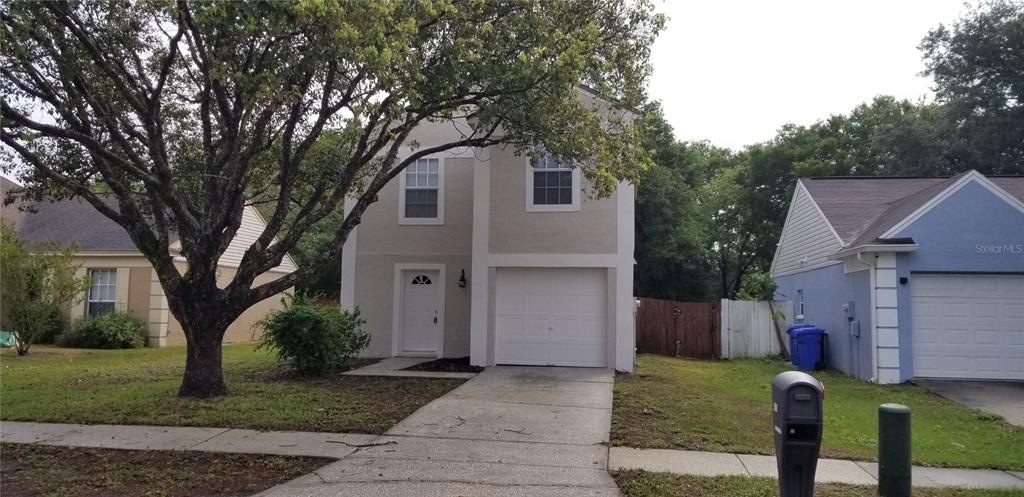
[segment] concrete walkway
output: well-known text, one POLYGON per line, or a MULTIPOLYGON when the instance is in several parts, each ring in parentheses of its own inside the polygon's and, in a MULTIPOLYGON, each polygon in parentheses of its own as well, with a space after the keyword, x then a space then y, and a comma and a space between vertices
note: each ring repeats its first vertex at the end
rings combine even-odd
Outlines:
MULTIPOLYGON (((639 449, 623 447, 612 447, 609 456, 609 469, 641 469, 650 471, 707 476, 732 475, 778 477, 775 456, 655 449, 639 449)), ((1013 472, 993 470, 975 470, 913 466, 912 471, 913 485, 923 487, 950 486, 988 488, 1024 488, 1024 472, 1013 472)), ((843 483, 863 485, 877 485, 877 463, 830 459, 819 459, 815 480, 820 483, 843 483)))
POLYGON ((610 427, 613 372, 601 369, 492 367, 411 415, 368 446, 306 476, 264 492, 260 497, 327 496, 517 496, 534 495, 547 497, 576 496, 621 496, 606 468, 608 435, 610 427))
POLYGON ((28 443, 59 446, 146 450, 188 450, 214 452, 241 453, 324 457, 340 459, 372 443, 379 436, 366 434, 346 434, 303 432, 268 432, 240 429, 148 426, 130 425, 94 425, 38 423, 3 421, 0 425, 0 443, 28 443))
POLYGON ((356 376, 377 376, 400 377, 437 378, 445 378, 466 379, 474 377, 478 373, 460 372, 430 371, 407 371, 403 369, 419 364, 435 360, 434 358, 396 357, 390 357, 369 365, 342 373, 343 375, 356 376))

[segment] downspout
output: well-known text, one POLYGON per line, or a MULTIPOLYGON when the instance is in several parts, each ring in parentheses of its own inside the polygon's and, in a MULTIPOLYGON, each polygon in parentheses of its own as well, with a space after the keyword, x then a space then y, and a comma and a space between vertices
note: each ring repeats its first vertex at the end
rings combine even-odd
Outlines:
POLYGON ((863 264, 869 266, 869 301, 871 321, 871 368, 872 376, 871 381, 875 383, 879 382, 877 363, 878 365, 878 337, 877 320, 876 295, 876 270, 874 262, 869 262, 863 258, 863 252, 856 252, 856 260, 863 264))

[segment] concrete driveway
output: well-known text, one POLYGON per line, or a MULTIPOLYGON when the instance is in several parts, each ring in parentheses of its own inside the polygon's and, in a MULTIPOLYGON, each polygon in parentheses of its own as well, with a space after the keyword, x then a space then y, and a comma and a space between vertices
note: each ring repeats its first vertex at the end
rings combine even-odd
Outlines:
POLYGON ((1024 426, 1024 381, 981 381, 959 380, 943 380, 930 379, 926 380, 914 380, 917 384, 937 394, 967 406, 985 411, 1005 418, 1009 423, 1019 426, 1024 426))
POLYGON ((358 451, 307 476, 264 492, 263 497, 322 496, 535 496, 621 496, 606 468, 612 403, 613 371, 602 369, 513 367, 491 367, 446 395, 431 402, 358 451))

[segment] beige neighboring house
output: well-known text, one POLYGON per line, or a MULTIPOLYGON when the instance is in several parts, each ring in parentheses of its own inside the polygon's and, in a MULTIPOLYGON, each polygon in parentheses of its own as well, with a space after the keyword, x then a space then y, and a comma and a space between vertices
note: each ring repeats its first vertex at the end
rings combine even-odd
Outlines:
MULTIPOLYGON (((19 209, 20 202, 4 206, 0 212, 0 221, 12 225, 30 245, 51 241, 64 244, 74 242, 77 246, 75 262, 81 265, 80 273, 92 277, 91 287, 83 294, 81 302, 67 310, 66 322, 72 322, 85 316, 96 315, 118 309, 146 322, 148 326, 147 346, 158 347, 186 344, 180 323, 169 313, 166 297, 151 264, 137 249, 123 228, 104 216, 82 199, 53 201, 34 203, 30 212, 19 209)), ((255 208, 247 207, 238 233, 220 260, 219 279, 227 283, 232 278, 244 252, 263 230, 265 223, 255 208)), ((224 338, 224 343, 253 341, 252 324, 260 319, 269 311, 281 307, 280 298, 275 296, 260 302, 243 313, 228 329, 224 338)), ((282 265, 258 277, 255 284, 276 279, 296 269, 295 262, 287 255, 282 265)), ((179 269, 183 273, 188 264, 180 254, 180 242, 175 240, 170 248, 179 269)), ((3 193, 19 186, 4 178, 0 178, 3 193)))
MULTIPOLYGON (((499 364, 606 367, 632 372, 634 360, 633 284, 634 214, 634 185, 622 182, 610 197, 593 199, 579 169, 566 168, 553 160, 543 160, 534 167, 528 157, 501 146, 458 149, 421 158, 385 187, 347 240, 343 252, 342 301, 345 308, 359 307, 373 337, 365 356, 470 357, 472 364, 483 366, 499 364)), ((410 139, 424 148, 458 138, 465 122, 449 121, 421 125, 410 139)))

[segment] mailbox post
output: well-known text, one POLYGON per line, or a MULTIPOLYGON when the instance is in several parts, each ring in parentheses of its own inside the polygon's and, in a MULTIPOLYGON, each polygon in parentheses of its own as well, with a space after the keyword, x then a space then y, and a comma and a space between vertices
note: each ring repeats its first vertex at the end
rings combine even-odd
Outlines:
POLYGON ((788 371, 775 376, 772 382, 773 427, 781 497, 814 497, 814 481, 822 434, 823 408, 822 404, 824 391, 822 384, 812 376, 798 371, 788 371))

